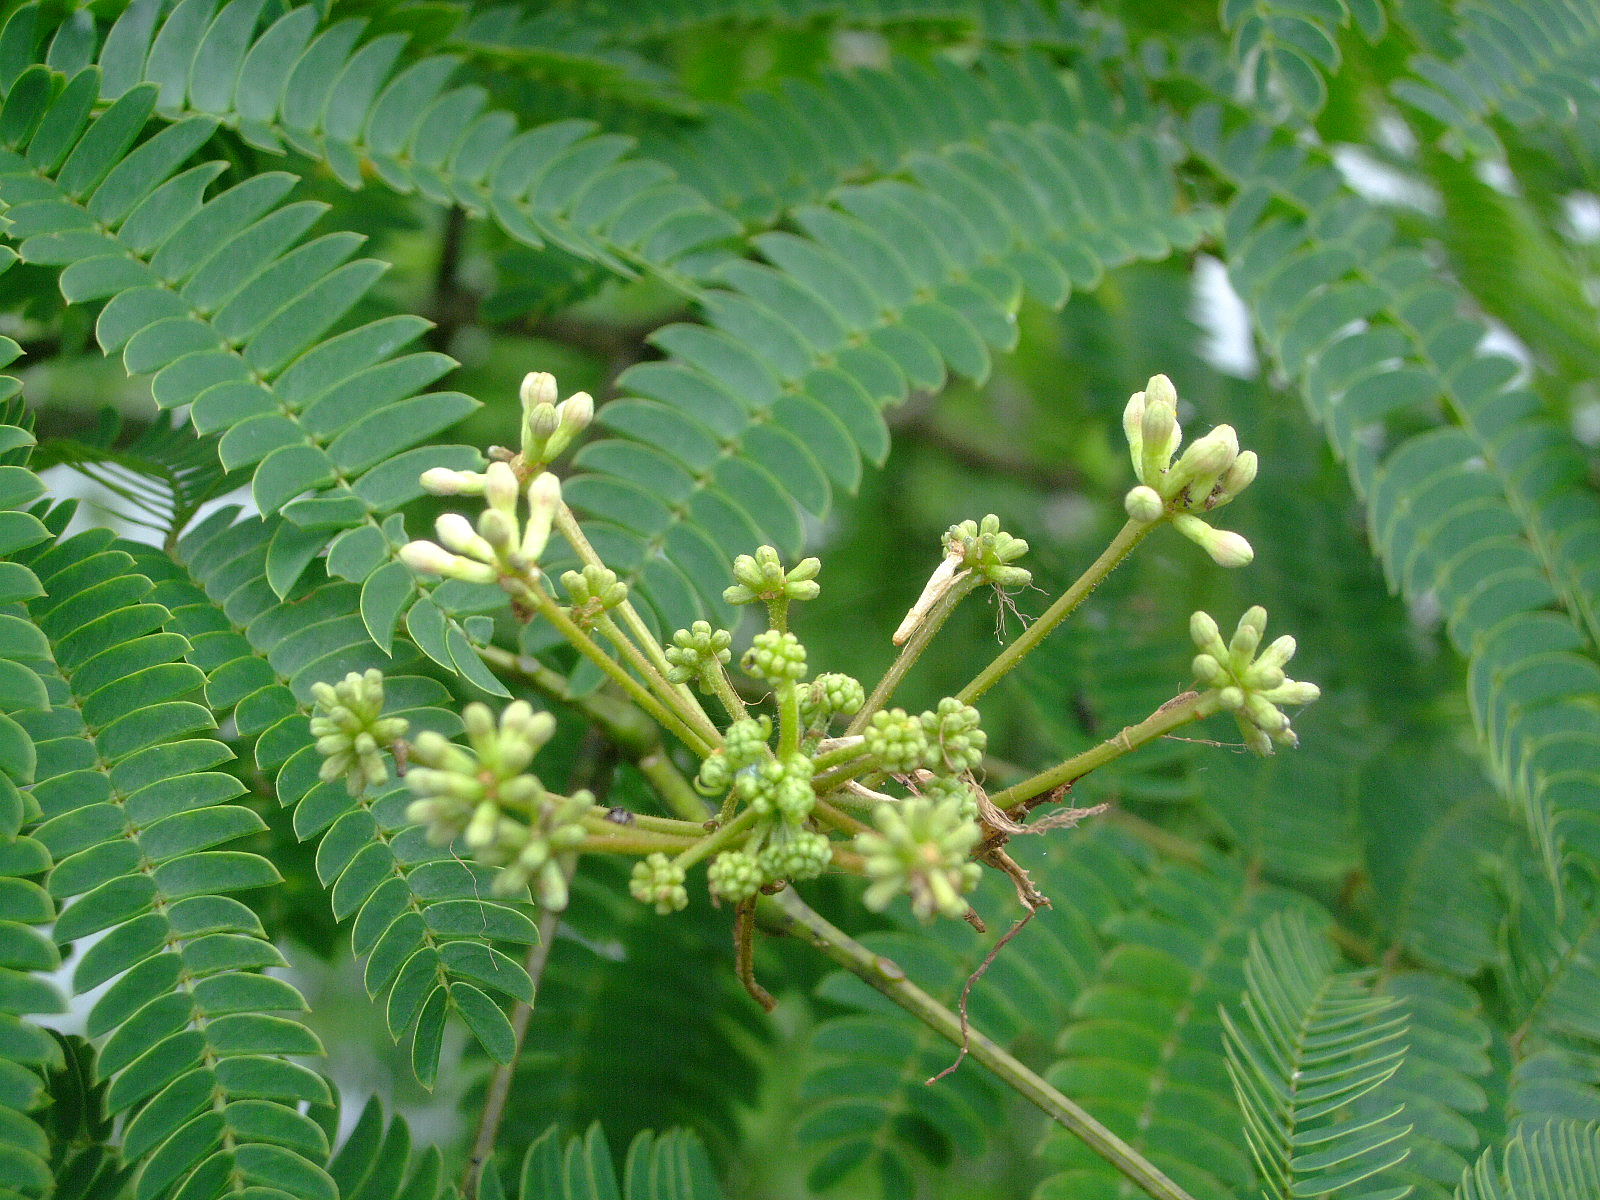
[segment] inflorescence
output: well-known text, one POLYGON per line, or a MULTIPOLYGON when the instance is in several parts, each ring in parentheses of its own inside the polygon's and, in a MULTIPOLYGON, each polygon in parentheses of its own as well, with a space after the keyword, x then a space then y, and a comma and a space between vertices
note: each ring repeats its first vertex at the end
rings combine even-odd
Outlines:
MULTIPOLYGON (((970 891, 1026 808, 999 811, 985 800, 984 767, 988 738, 968 693, 947 697, 920 714, 887 704, 895 686, 962 595, 981 585, 1014 590, 1033 578, 1017 561, 1029 549, 992 515, 949 528, 938 568, 894 638, 903 654, 871 695, 858 679, 835 671, 814 674, 805 646, 789 625, 793 606, 818 596, 820 561, 810 557, 788 567, 769 545, 734 560, 726 601, 761 610, 765 623, 736 654, 736 632, 698 619, 659 644, 631 606, 627 584, 588 547, 548 466, 591 421, 594 403, 583 392, 557 403, 554 378, 536 372, 524 381, 521 449, 491 449, 484 471, 428 470, 421 481, 434 494, 483 497, 476 518, 448 512, 436 524, 437 540, 409 542, 399 556, 420 575, 502 586, 522 620, 547 619, 608 675, 615 689, 677 734, 698 760, 692 791, 682 789, 672 818, 605 810, 586 792, 552 793, 532 770, 533 759, 555 732, 556 718, 516 699, 497 716, 478 702, 464 708, 465 745, 428 731, 408 741, 405 719, 384 715, 383 677, 375 670, 316 687, 313 722, 324 778, 357 794, 387 781, 389 756, 407 764, 408 816, 433 839, 498 869, 495 887, 508 895, 526 888, 549 909, 563 909, 575 855, 605 851, 635 855, 631 895, 665 914, 689 904, 691 871, 703 862, 710 896, 736 905, 834 869, 865 877, 864 903, 880 910, 903 896, 920 918, 966 916, 970 891), (540 564, 558 534, 583 562, 554 585, 540 564), (723 710, 714 720, 699 696, 723 710)), ((1123 421, 1138 484, 1126 494, 1129 544, 1167 522, 1224 566, 1242 566, 1253 554, 1246 540, 1203 519, 1248 487, 1258 463, 1225 424, 1178 452, 1181 441, 1173 384, 1158 374, 1128 404, 1123 421)), ((1317 687, 1284 677, 1295 640, 1285 636, 1260 649, 1267 614, 1252 607, 1227 643, 1206 613, 1193 615, 1195 699, 1179 714, 1187 720, 1226 710, 1236 717, 1249 749, 1261 754, 1297 741, 1282 707, 1316 699, 1317 687)), ((1031 645, 1002 652, 984 678, 1010 670, 1031 645)), ((1085 768, 1135 748, 1138 726, 1085 768)), ((1095 566, 1074 588, 1093 587, 1116 563, 1095 566)), ((1072 777, 1070 759, 1049 777, 1072 777)))

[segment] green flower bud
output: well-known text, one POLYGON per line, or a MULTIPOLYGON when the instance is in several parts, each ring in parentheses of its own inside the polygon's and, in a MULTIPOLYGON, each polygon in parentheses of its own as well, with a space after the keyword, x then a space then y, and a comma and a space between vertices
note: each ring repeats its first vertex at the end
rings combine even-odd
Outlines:
POLYGON ((498 508, 489 508, 480 513, 477 524, 477 532, 490 549, 492 557, 496 562, 505 560, 516 545, 520 531, 514 516, 498 508))
POLYGON ((863 733, 865 748, 884 770, 894 774, 908 774, 922 767, 943 765, 929 761, 932 756, 926 731, 921 721, 899 708, 876 711, 863 733))
POLYGON ((710 864, 707 871, 709 887, 713 895, 737 904, 754 895, 767 880, 755 857, 742 851, 732 850, 717 855, 710 864))
POLYGON ((715 628, 707 621, 697 620, 690 628, 677 630, 672 636, 672 644, 665 649, 665 655, 670 666, 668 677, 674 683, 699 682, 704 690, 710 691, 716 671, 731 660, 731 632, 715 628))
POLYGON ((1229 503, 1251 484, 1257 475, 1258 459, 1255 452, 1246 450, 1240 453, 1218 482, 1204 504, 1205 509, 1213 509, 1229 503))
POLYGON ((980 727, 980 714, 975 708, 950 696, 939 701, 936 711, 923 712, 919 719, 929 743, 936 767, 955 774, 975 770, 981 765, 988 737, 980 727))
POLYGON ((724 591, 724 597, 729 603, 740 605, 762 602, 772 605, 781 602, 811 600, 819 594, 820 588, 814 579, 821 569, 820 559, 806 558, 786 572, 777 551, 772 546, 761 546, 753 555, 738 555, 733 564, 735 584, 724 591))
POLYGON ((805 649, 793 633, 766 630, 756 635, 750 647, 741 658, 741 668, 751 677, 773 686, 786 682, 797 682, 805 678, 807 666, 805 649))
POLYGON ((801 722, 809 728, 824 728, 834 716, 856 714, 865 702, 865 689, 855 678, 839 673, 825 673, 818 676, 799 693, 801 722))
POLYGON ((635 865, 630 882, 630 892, 635 899, 654 906, 657 914, 666 915, 687 907, 688 897, 685 882, 685 871, 663 853, 657 851, 635 865))
POLYGON ((1239 453, 1237 435, 1231 426, 1224 424, 1192 443, 1167 474, 1162 490, 1167 497, 1176 497, 1182 494, 1188 498, 1187 503, 1202 505, 1220 478, 1232 465, 1239 453))
POLYGON ((1181 431, 1177 419, 1175 390, 1166 376, 1157 374, 1146 385, 1140 430, 1141 454, 1138 472, 1141 482, 1161 490, 1162 478, 1181 439, 1181 431))
POLYGON ((614 572, 602 566, 589 564, 580 571, 565 571, 560 578, 570 600, 569 615, 580 628, 590 628, 601 616, 620 606, 628 595, 628 586, 620 581, 614 572))
POLYGON ((732 784, 733 770, 730 766, 726 752, 721 749, 713 750, 702 762, 694 782, 695 789, 704 796, 713 797, 724 794, 732 784))
POLYGON ((382 751, 406 735, 409 727, 406 719, 381 716, 385 700, 382 673, 372 668, 364 673, 350 672, 337 684, 317 683, 312 686, 313 714, 309 726, 323 760, 318 776, 328 783, 343 777, 348 793, 357 797, 367 788, 379 786, 389 777, 382 751))
POLYGON ((832 845, 824 835, 808 830, 781 824, 774 827, 769 839, 757 857, 758 868, 768 879, 787 879, 794 882, 802 882, 820 875, 832 858, 832 845))
POLYGON ((959 569, 972 571, 981 581, 1003 588, 1026 586, 1032 579, 1031 571, 1010 565, 1028 551, 1028 543, 1000 529, 998 516, 989 513, 981 522, 963 521, 949 528, 942 539, 946 557, 955 560, 959 569))
POLYGON ((732 722, 724 732, 724 752, 729 767, 735 771, 757 764, 772 757, 769 745, 772 732, 771 719, 764 715, 754 718, 745 718, 732 722))
POLYGON ((963 820, 977 821, 979 813, 978 795, 976 789, 968 779, 960 776, 936 776, 918 785, 923 798, 933 803, 954 802, 963 820))
POLYGON ((1124 499, 1125 510, 1131 519, 1145 523, 1151 523, 1161 518, 1165 512, 1165 505, 1163 499, 1155 489, 1141 484, 1129 490, 1124 499))
POLYGON ((1306 704, 1321 695, 1315 684, 1285 679, 1283 668, 1295 651, 1295 639, 1286 635, 1278 638, 1258 654, 1268 618, 1264 609, 1255 605, 1242 616, 1227 646, 1223 646, 1217 624, 1203 612, 1191 617, 1191 635, 1204 649, 1194 662, 1197 682, 1214 691, 1219 707, 1234 713, 1248 748, 1258 754, 1271 754, 1273 742, 1293 746, 1299 742, 1279 704, 1306 704))
POLYGON ((892 804, 880 804, 873 814, 878 831, 858 833, 854 845, 863 858, 869 884, 863 898, 868 907, 881 912, 897 895, 909 895, 915 915, 925 920, 937 915, 960 918, 968 908, 962 897, 976 886, 982 868, 967 859, 982 836, 978 825, 962 816, 958 801, 915 798, 892 804))

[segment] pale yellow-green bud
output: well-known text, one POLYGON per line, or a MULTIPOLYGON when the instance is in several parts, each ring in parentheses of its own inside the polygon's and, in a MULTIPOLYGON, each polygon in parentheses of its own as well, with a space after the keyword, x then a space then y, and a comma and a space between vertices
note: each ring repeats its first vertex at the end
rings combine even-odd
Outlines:
POLYGON ((1141 484, 1129 490, 1125 497, 1125 509, 1131 519, 1144 523, 1154 522, 1162 516, 1165 510, 1164 503, 1159 493, 1149 486, 1141 484))
POLYGON ((498 508, 489 508, 480 513, 477 526, 479 534, 492 549, 497 559, 506 556, 517 543, 519 532, 517 521, 514 516, 498 508))
POLYGON ((1219 659, 1226 657, 1226 648, 1220 637, 1220 628, 1212 617, 1203 611, 1196 611, 1190 617, 1190 633, 1192 640, 1197 647, 1219 659))
POLYGON ((1276 704, 1305 705, 1317 699, 1321 696, 1320 688, 1314 683, 1290 680, 1262 693, 1265 698, 1276 704))
POLYGON ((545 372, 528 372, 520 385, 520 401, 527 408, 542 404, 554 405, 557 395, 557 382, 553 374, 545 372))
POLYGON ((1132 466, 1136 478, 1142 479, 1142 451, 1143 447, 1142 424, 1146 400, 1145 392, 1141 391, 1131 395, 1123 414, 1123 426, 1126 440, 1129 447, 1132 466))
POLYGON ((1206 507, 1213 508, 1229 503, 1251 484, 1256 476, 1258 468, 1258 458, 1255 452, 1247 450, 1239 453, 1214 490, 1206 507))
POLYGON ((1207 687, 1214 687, 1224 682, 1227 677, 1218 659, 1209 653, 1202 653, 1195 656, 1192 663, 1192 670, 1198 682, 1207 687))
POLYGON ((1168 473, 1162 491, 1169 496, 1175 496, 1186 487, 1190 488, 1191 503, 1203 502, 1221 475, 1231 467, 1239 453, 1236 433, 1229 425, 1220 425, 1206 435, 1192 443, 1168 473))
POLYGON ((1245 700, 1245 694, 1242 689, 1236 686, 1227 686, 1218 691, 1218 701, 1221 707, 1230 711, 1237 711, 1243 707, 1245 700))
POLYGON ((530 563, 537 562, 546 548, 556 514, 561 504, 561 488, 559 478, 550 472, 543 472, 530 482, 528 489, 529 512, 520 549, 521 557, 530 563))
POLYGON ((448 552, 435 543, 427 541, 411 541, 399 550, 399 559, 414 571, 475 583, 494 583, 498 577, 494 568, 486 563, 478 562, 448 552))
POLYGON ((577 392, 556 406, 561 428, 568 432, 568 439, 587 428, 592 421, 595 407, 593 399, 588 392, 577 392))
POLYGON ((1242 567, 1253 560, 1253 549, 1243 536, 1231 531, 1217 530, 1191 514, 1179 513, 1173 519, 1173 526, 1181 533, 1202 547, 1218 565, 1230 568, 1242 567))
POLYGON ((486 470, 484 496, 492 508, 514 517, 519 497, 520 487, 514 469, 507 462, 495 461, 486 470))
POLYGON ((474 495, 483 493, 486 477, 478 472, 460 471, 442 467, 425 470, 420 477, 420 481, 425 490, 434 495, 474 495))
POLYGON ((1155 376, 1147 386, 1141 424, 1141 436, 1142 448, 1139 475, 1143 482, 1162 491, 1162 477, 1181 439, 1181 430, 1177 422, 1175 394, 1165 376, 1155 376), (1156 380, 1166 381, 1166 386, 1163 390, 1156 387, 1156 380))
POLYGON ((434 525, 439 543, 452 552, 487 563, 493 562, 496 556, 492 547, 474 528, 466 517, 457 513, 445 513, 438 516, 434 525))

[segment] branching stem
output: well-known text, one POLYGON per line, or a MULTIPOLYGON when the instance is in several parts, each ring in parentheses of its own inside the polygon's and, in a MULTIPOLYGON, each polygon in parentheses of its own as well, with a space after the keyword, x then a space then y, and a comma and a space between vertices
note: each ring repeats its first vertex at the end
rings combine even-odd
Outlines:
POLYGON ((970 570, 958 577, 932 606, 910 634, 895 661, 881 678, 866 702, 852 719, 846 730, 847 735, 859 734, 868 724, 873 714, 881 709, 959 604, 978 584, 978 578, 970 570))

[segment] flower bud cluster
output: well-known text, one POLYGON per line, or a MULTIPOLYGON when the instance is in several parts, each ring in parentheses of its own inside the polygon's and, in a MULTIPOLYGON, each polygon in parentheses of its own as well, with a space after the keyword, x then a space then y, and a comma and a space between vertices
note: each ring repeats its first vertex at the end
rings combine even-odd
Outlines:
MULTIPOLYGON (((437 541, 415 540, 400 549, 400 558, 415 571, 468 582, 489 583, 536 573, 538 560, 545 550, 561 499, 560 481, 553 474, 539 474, 525 489, 528 512, 525 520, 517 514, 524 492, 510 463, 492 461, 483 477, 481 493, 488 502, 475 524, 457 512, 441 514, 436 521, 437 541)), ((424 484, 434 473, 425 473, 424 484)))
POLYGON ((1234 714, 1249 749, 1262 756, 1273 754, 1273 742, 1292 747, 1299 743, 1288 716, 1277 706, 1284 704, 1302 705, 1317 699, 1321 691, 1315 684, 1286 679, 1283 668, 1296 651, 1295 638, 1283 634, 1257 654, 1265 630, 1267 613, 1260 605, 1248 610, 1241 618, 1230 641, 1224 645, 1217 623, 1205 612, 1194 612, 1190 624, 1191 636, 1199 651, 1192 664, 1196 679, 1202 686, 1215 692, 1220 706, 1234 714))
POLYGON ((865 702, 865 690, 859 681, 848 675, 830 672, 821 674, 799 691, 800 719, 808 729, 823 729, 834 716, 854 716, 865 702))
POLYGON ((741 668, 751 677, 771 686, 802 681, 807 673, 807 658, 805 648, 794 634, 770 629, 758 633, 741 658, 741 668))
POLYGON ((373 668, 363 673, 351 672, 337 684, 315 683, 312 689, 314 705, 310 727, 323 762, 318 775, 327 783, 343 777, 349 794, 357 796, 366 788, 381 785, 389 776, 382 752, 408 732, 408 722, 402 718, 381 716, 385 700, 382 673, 373 668))
POLYGON ((736 798, 759 815, 779 817, 796 826, 808 819, 815 805, 815 795, 812 788, 813 767, 810 759, 800 754, 786 756, 782 761, 775 758, 741 769, 733 780, 733 793, 736 798))
POLYGON ((569 599, 569 615, 580 628, 586 629, 592 626, 605 614, 620 606, 628 597, 628 586, 620 581, 614 572, 602 566, 592 564, 583 566, 582 571, 566 571, 560 577, 569 599))
POLYGON ((525 472, 542 467, 556 459, 591 422, 594 414, 594 401, 588 393, 579 391, 557 405, 557 382, 552 374, 533 371, 525 376, 520 389, 522 409, 521 438, 521 459, 525 472))
POLYGON ((515 701, 504 709, 498 720, 484 704, 469 704, 463 713, 468 745, 463 747, 430 730, 419 735, 411 747, 406 783, 415 797, 407 810, 407 819, 427 827, 429 840, 440 846, 459 838, 481 863, 504 868, 495 880, 495 889, 505 895, 530 885, 541 905, 559 912, 567 903, 566 881, 558 860, 561 854, 578 846, 586 836, 582 821, 594 802, 586 791, 567 797, 551 795, 527 769, 554 731, 554 718, 547 713, 535 713, 525 701, 515 701))
POLYGON ((777 550, 770 546, 761 546, 753 555, 739 555, 733 563, 733 573, 736 583, 723 591, 724 599, 732 604, 744 605, 760 602, 770 605, 814 599, 819 593, 820 587, 815 581, 821 565, 817 557, 803 559, 792 569, 785 571, 777 550))
POLYGON ((989 513, 979 523, 968 519, 952 526, 943 536, 942 542, 947 560, 951 558, 957 571, 970 571, 985 582, 1001 588, 1013 588, 1027 586, 1032 580, 1031 571, 1011 564, 1029 550, 1028 543, 1000 529, 999 517, 989 513))
POLYGON ((899 894, 909 895, 914 913, 923 920, 938 915, 959 919, 968 909, 964 896, 976 886, 982 868, 968 858, 981 836, 978 826, 962 813, 959 799, 911 798, 895 804, 880 804, 874 814, 877 830, 859 833, 854 845, 863 858, 869 884, 863 898, 868 907, 881 912, 899 894))
POLYGON ((664 853, 656 852, 635 864, 630 881, 630 894, 642 903, 652 904, 659 915, 666 915, 687 907, 688 897, 685 885, 686 875, 684 868, 671 860, 664 853))
POLYGON ((1170 515, 1175 529, 1201 546, 1219 565, 1234 567, 1246 565, 1254 555, 1248 541, 1236 533, 1215 529, 1198 515, 1228 504, 1254 480, 1258 464, 1255 452, 1239 450, 1237 436, 1231 426, 1221 425, 1191 444, 1174 463, 1173 458, 1183 438, 1177 418, 1177 396, 1171 381, 1163 374, 1151 378, 1144 391, 1134 393, 1124 411, 1123 422, 1135 474, 1139 482, 1125 497, 1125 509, 1133 520, 1150 524, 1170 515))
POLYGON ((954 774, 975 770, 980 766, 987 743, 987 734, 980 727, 981 718, 977 709, 951 696, 940 701, 935 711, 924 712, 919 719, 927 739, 932 757, 938 768, 954 774))
POLYGON ((672 636, 672 644, 665 648, 664 653, 669 666, 667 674, 670 681, 676 683, 697 682, 703 690, 710 691, 714 674, 730 661, 732 636, 729 631, 713 627, 706 620, 696 620, 690 628, 677 630, 672 636))
POLYGON ((901 708, 890 708, 874 713, 863 733, 865 748, 882 769, 892 774, 908 774, 921 768, 932 766, 930 748, 926 728, 920 718, 911 715, 901 708))

